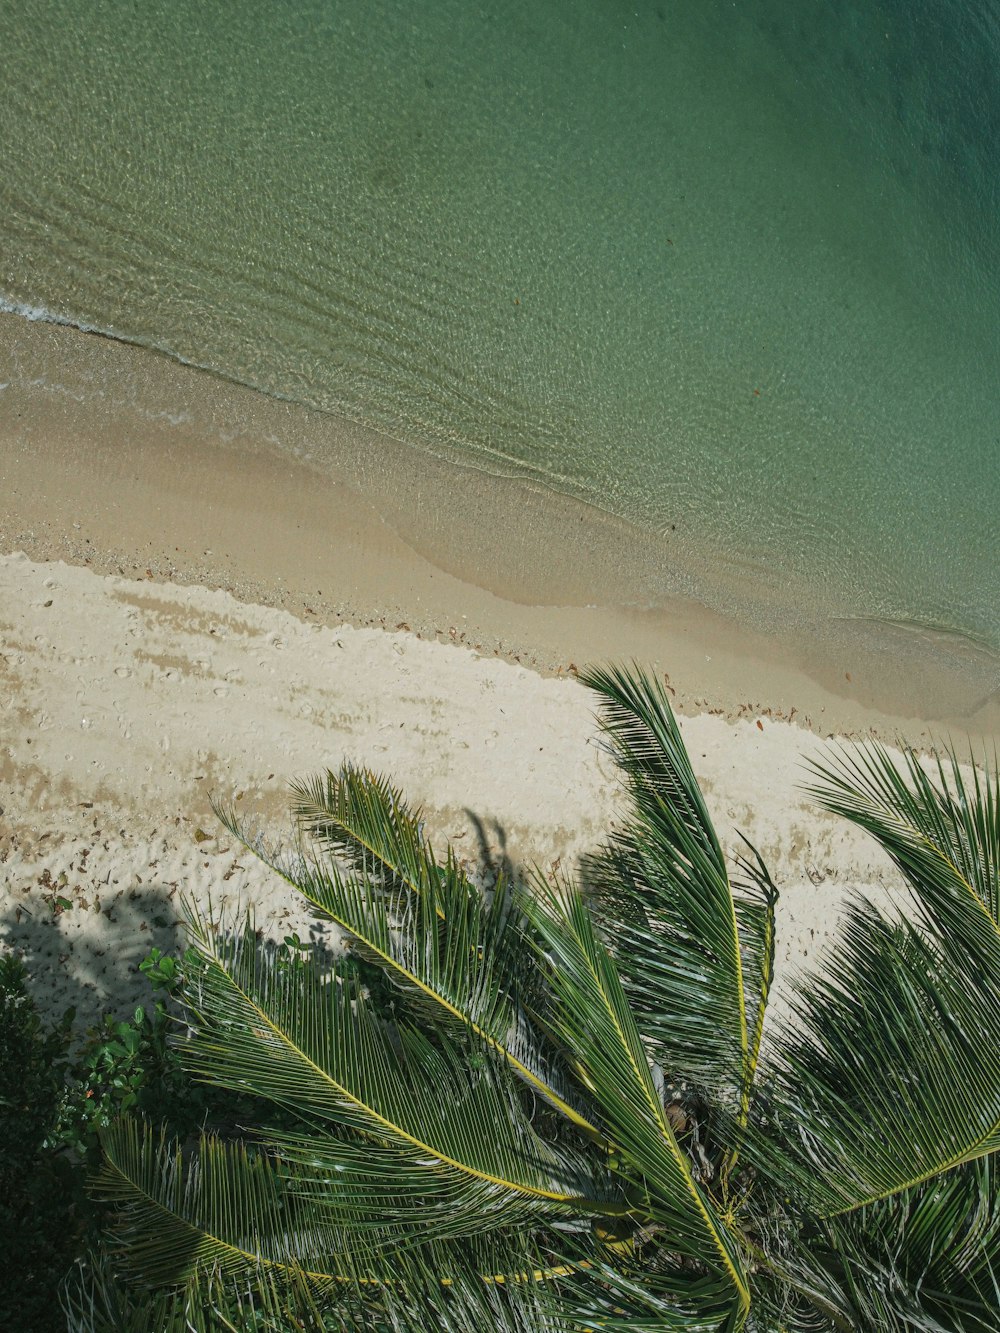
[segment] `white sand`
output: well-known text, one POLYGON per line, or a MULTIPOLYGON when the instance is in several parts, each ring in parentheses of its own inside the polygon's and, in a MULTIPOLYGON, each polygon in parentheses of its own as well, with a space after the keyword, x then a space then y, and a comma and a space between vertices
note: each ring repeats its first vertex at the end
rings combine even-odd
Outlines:
MULTIPOLYGON (((60 563, 37 564, 17 554, 0 558, 0 926, 7 944, 25 951, 39 999, 52 1013, 73 1002, 88 1021, 105 1009, 126 1010, 147 992, 135 968, 150 946, 173 947, 177 897, 188 894, 201 903, 253 902, 258 921, 280 935, 305 919, 286 888, 230 843, 210 812, 209 795, 232 798, 278 833, 285 826, 287 781, 351 759, 389 774, 425 813, 434 842, 452 838, 471 865, 480 857, 472 812, 516 862, 568 868, 596 842, 613 817, 617 792, 612 766, 596 745, 592 695, 572 679, 551 679, 467 648, 419 640, 410 634, 305 623, 282 611, 242 604, 223 592, 106 577, 60 563)), ((694 765, 727 848, 736 849, 735 828, 758 845, 782 891, 778 963, 809 962, 835 927, 843 893, 851 887, 880 891, 893 877, 883 856, 849 827, 811 808, 799 791, 803 756, 823 748, 814 735, 791 724, 703 715, 680 720, 694 765)))

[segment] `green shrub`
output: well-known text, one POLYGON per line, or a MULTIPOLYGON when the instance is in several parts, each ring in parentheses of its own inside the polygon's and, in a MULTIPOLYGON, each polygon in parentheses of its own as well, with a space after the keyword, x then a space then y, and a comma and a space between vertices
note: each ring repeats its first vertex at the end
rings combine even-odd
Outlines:
POLYGON ((170 1012, 172 1000, 183 989, 185 960, 171 957, 154 948, 138 967, 159 997, 150 1005, 139 1005, 128 1020, 105 1014, 100 1023, 89 1029, 67 1066, 67 1085, 57 1131, 59 1141, 94 1164, 98 1158, 98 1133, 123 1112, 138 1112, 156 1126, 169 1125, 171 1132, 184 1139, 203 1125, 208 1109, 206 1094, 183 1070, 176 1051, 168 1039, 177 1022, 170 1012))
POLYGON ((82 1247, 88 1209, 83 1188, 83 1166, 61 1149, 59 1126, 65 1107, 68 1057, 73 1011, 69 1009, 58 1024, 46 1027, 26 989, 26 970, 20 957, 10 954, 0 957, 0 1251, 4 1258, 3 1327, 41 1333, 66 1327, 58 1301, 58 1287, 82 1247))

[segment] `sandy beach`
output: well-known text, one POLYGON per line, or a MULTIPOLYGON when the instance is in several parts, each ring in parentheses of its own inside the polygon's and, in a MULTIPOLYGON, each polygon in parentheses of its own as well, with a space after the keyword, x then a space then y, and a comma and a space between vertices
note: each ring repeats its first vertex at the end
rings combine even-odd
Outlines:
POLYGON ((538 491, 496 483, 490 513, 466 476, 439 490, 432 460, 405 486, 388 442, 384 470, 344 427, 342 473, 319 475, 305 454, 275 447, 302 422, 295 409, 106 340, 5 317, 6 367, 0 374, 0 926, 6 945, 25 951, 39 999, 52 1014, 74 1003, 82 1021, 129 1008, 145 991, 135 968, 150 947, 175 948, 178 900, 254 905, 258 922, 275 935, 308 928, 298 905, 219 829, 210 800, 230 798, 274 833, 287 827, 287 782, 349 759, 390 775, 424 811, 435 844, 450 838, 470 866, 502 850, 517 864, 570 870, 613 821, 619 796, 615 775, 598 745, 591 696, 573 677, 583 662, 638 660, 670 687, 697 773, 728 849, 745 833, 767 859, 782 892, 778 966, 808 964, 835 928, 842 896, 854 888, 881 893, 893 878, 882 857, 850 829, 813 809, 801 792, 804 759, 836 737, 878 736, 924 746, 949 733, 958 741, 1000 735, 1000 707, 987 658, 956 675, 953 648, 925 654, 902 694, 887 645, 844 659, 818 657, 682 601, 645 610, 629 604, 614 580, 642 565, 633 534, 538 491), (585 589, 582 569, 607 571, 585 589), (483 540, 461 550, 471 528, 483 540))
MULTIPOLYGON (((552 678, 462 646, 420 641, 411 633, 309 623, 289 613, 237 601, 225 592, 104 576, 60 562, 36 563, 19 553, 0 559, 3 653, 0 660, 2 928, 7 944, 26 951, 40 998, 55 1011, 73 1002, 82 1016, 131 1006, 142 990, 135 968, 150 946, 171 947, 178 901, 185 895, 220 908, 253 903, 259 923, 278 935, 307 925, 297 902, 221 830, 210 808, 211 796, 231 800, 274 833, 284 829, 288 780, 352 759, 392 776, 425 813, 433 841, 450 838, 470 866, 479 861, 484 839, 494 857, 503 850, 516 863, 570 869, 613 820, 618 792, 612 768, 596 743, 591 696, 575 680, 552 678)), ((809 958, 828 936, 844 889, 883 884, 887 868, 860 837, 810 808, 798 791, 802 755, 819 749, 815 737, 793 724, 697 714, 684 720, 684 734, 719 826, 735 850, 735 829, 744 830, 772 864, 783 892, 782 962, 809 958)))

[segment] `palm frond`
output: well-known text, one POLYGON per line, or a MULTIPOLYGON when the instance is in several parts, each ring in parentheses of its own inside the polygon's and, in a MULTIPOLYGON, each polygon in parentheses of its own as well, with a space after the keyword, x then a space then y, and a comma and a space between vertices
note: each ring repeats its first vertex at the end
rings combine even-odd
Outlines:
POLYGON ((68 1333, 204 1333, 289 1333, 293 1330, 333 1328, 321 1322, 305 1323, 302 1302, 286 1296, 276 1303, 273 1293, 257 1289, 245 1280, 225 1282, 219 1274, 196 1272, 183 1286, 157 1291, 126 1283, 115 1271, 113 1261, 105 1246, 87 1256, 68 1279, 61 1297, 68 1333), (293 1321, 291 1310, 294 1304, 300 1308, 293 1321))
POLYGON ((402 1256, 397 1282, 382 1291, 377 1304, 354 1302, 355 1318, 346 1327, 403 1333, 425 1333, 430 1328, 459 1333, 482 1329, 506 1333, 580 1333, 562 1317, 558 1296, 559 1274, 569 1272, 565 1265, 553 1266, 549 1256, 529 1238, 491 1237, 488 1243, 460 1247, 429 1247, 425 1254, 402 1256))
POLYGON ((534 927, 539 963, 545 969, 552 1000, 543 1020, 575 1054, 580 1075, 603 1110, 607 1135, 623 1160, 618 1170, 632 1181, 642 1213, 669 1229, 671 1245, 679 1254, 706 1264, 712 1274, 728 1284, 731 1306, 745 1311, 748 1300, 746 1279, 739 1251, 707 1192, 695 1179, 692 1163, 677 1140, 656 1085, 643 1041, 611 956, 597 935, 588 910, 580 895, 567 889, 562 895, 540 881, 521 897, 522 908, 534 927))
POLYGON ((626 1333, 714 1333, 740 1327, 738 1310, 734 1310, 731 1283, 714 1275, 708 1275, 700 1268, 678 1262, 662 1261, 655 1270, 625 1267, 596 1260, 580 1268, 573 1283, 564 1285, 561 1295, 561 1309, 573 1329, 626 1333))
POLYGON ((402 890, 419 896, 436 888, 437 869, 432 847, 423 836, 421 811, 411 809, 400 792, 383 776, 346 762, 338 773, 329 772, 309 779, 293 782, 291 788, 295 801, 293 809, 301 830, 320 843, 366 883, 397 898, 402 890))
POLYGON ((746 1127, 753 1085, 757 1071, 769 998, 774 975, 775 941, 775 919, 778 891, 765 864, 756 849, 744 838, 749 855, 739 858, 737 863, 745 879, 734 880, 734 907, 741 945, 744 1000, 748 1023, 748 1043, 738 1123, 741 1130, 746 1127))
POLYGON ((439 866, 416 821, 392 787, 362 770, 347 769, 298 787, 301 824, 331 850, 346 854, 356 873, 344 876, 335 861, 283 856, 248 836, 232 809, 218 811, 229 831, 296 889, 320 913, 346 932, 357 954, 379 967, 423 1019, 455 1034, 470 1031, 499 1054, 519 1077, 575 1126, 594 1139, 598 1132, 538 1035, 531 1028, 516 992, 525 954, 503 884, 488 899, 468 879, 451 855, 439 866))
POLYGON ((1000 779, 995 767, 982 773, 972 765, 971 788, 963 777, 956 753, 951 752, 949 765, 936 756, 936 783, 912 751, 905 751, 901 768, 882 746, 873 743, 850 752, 836 752, 830 764, 812 764, 820 781, 808 789, 822 806, 865 829, 885 848, 904 876, 918 909, 942 936, 951 935, 961 922, 964 932, 1000 935, 1000 779))
POLYGON ((954 952, 944 953, 935 937, 904 921, 889 922, 867 904, 851 904, 838 943, 828 956, 826 975, 801 981, 792 1004, 798 1022, 776 1041, 777 1099, 785 1127, 796 1126, 797 1186, 825 1216, 860 1209, 936 1178, 963 1163, 987 1156, 1000 1146, 1000 969, 983 973, 983 958, 970 948, 964 968, 956 966, 954 952))
MULTIPOLYGON (((360 1235, 365 1245, 374 1251, 403 1249, 425 1243, 429 1237, 446 1242, 519 1224, 516 1213, 505 1206, 469 1208, 467 1181, 458 1176, 437 1178, 429 1190, 424 1172, 409 1172, 397 1149, 337 1131, 333 1125, 324 1125, 322 1134, 268 1127, 260 1131, 260 1140, 287 1172, 286 1190, 309 1201, 321 1217, 360 1235)), ((575 1225, 587 1227, 586 1217, 575 1225)), ((562 1225, 573 1225, 567 1218, 562 1225)))
POLYGON ((952 1333, 993 1333, 1000 1308, 1000 1163, 995 1155, 958 1167, 947 1175, 880 1202, 859 1213, 833 1219, 825 1225, 821 1241, 800 1252, 801 1273, 858 1326, 885 1328, 886 1333, 948 1330, 952 1333))
MULTIPOLYGON (((546 1289, 567 1266, 555 1270, 527 1233, 467 1238, 457 1245, 433 1240, 390 1253, 366 1244, 365 1238, 325 1224, 317 1201, 289 1192, 278 1162, 205 1136, 194 1154, 185 1154, 138 1121, 122 1121, 105 1136, 105 1162, 98 1183, 99 1196, 118 1205, 116 1242, 101 1305, 150 1315, 141 1289, 149 1283, 169 1289, 159 1300, 157 1327, 186 1328, 175 1316, 189 1317, 197 1330, 229 1327, 224 1315, 246 1306, 253 1318, 231 1327, 242 1329, 342 1328, 415 1329, 429 1326, 458 1330, 484 1326, 519 1333, 559 1327, 546 1289)), ((96 1302, 91 1298, 91 1328, 100 1329, 103 1321, 93 1318, 96 1302)))
POLYGON ((118 1270, 141 1278, 144 1283, 168 1288, 183 1285, 196 1269, 227 1276, 253 1274, 256 1280, 280 1282, 298 1276, 316 1291, 353 1282, 383 1282, 389 1275, 385 1259, 358 1266, 358 1247, 345 1248, 346 1234, 300 1196, 286 1193, 280 1173, 266 1155, 204 1135, 194 1156, 187 1159, 178 1147, 140 1121, 122 1117, 102 1134, 103 1160, 94 1188, 98 1199, 117 1204, 116 1255, 118 1270))
POLYGON ((326 977, 316 968, 276 971, 251 930, 229 934, 192 915, 189 922, 193 943, 206 962, 192 1003, 200 1022, 182 1053, 194 1073, 220 1086, 251 1093, 321 1121, 328 1120, 393 1147, 400 1153, 400 1173, 417 1173, 428 1195, 443 1178, 452 1192, 463 1180, 467 1208, 489 1211, 500 1205, 515 1211, 546 1205, 582 1206, 595 1189, 594 1208, 606 1190, 581 1160, 543 1144, 526 1118, 508 1075, 474 1039, 462 1051, 444 1037, 434 1046, 414 1027, 386 1024, 372 1012, 362 993, 335 969, 326 977))
POLYGON ((728 1195, 733 1174, 740 1159, 743 1140, 750 1129, 749 1122, 754 1101, 767 1011, 774 974, 775 942, 775 913, 778 891, 763 860, 752 845, 744 838, 748 854, 736 859, 741 878, 734 878, 734 905, 741 943, 746 1012, 748 1019, 748 1045, 743 1084, 737 1107, 728 1104, 715 1106, 716 1133, 726 1148, 720 1172, 724 1195, 728 1195))
POLYGON ((598 891, 598 909, 642 1032, 655 1043, 660 1061, 668 1071, 680 1071, 732 1105, 742 1098, 753 1071, 752 1029, 762 992, 759 985, 748 987, 744 974, 740 916, 758 946, 770 912, 768 891, 752 876, 736 886, 731 884, 724 856, 666 694, 656 679, 638 672, 594 670, 581 678, 601 696, 600 723, 628 786, 632 807, 627 821, 585 867, 586 880, 598 891), (752 991, 750 1021, 747 1016, 748 990, 752 991))

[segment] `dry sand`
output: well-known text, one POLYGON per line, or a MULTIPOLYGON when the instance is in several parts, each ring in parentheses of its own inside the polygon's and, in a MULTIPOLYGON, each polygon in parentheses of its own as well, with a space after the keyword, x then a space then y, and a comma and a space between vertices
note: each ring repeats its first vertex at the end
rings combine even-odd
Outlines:
MULTIPOLYGON (((503 847, 514 862, 571 869, 614 817, 618 790, 610 763, 595 742, 592 696, 573 679, 551 678, 462 646, 421 641, 409 633, 308 623, 283 611, 238 602, 228 593, 112 577, 16 554, 0 558, 0 863, 0 925, 7 942, 28 955, 39 996, 54 1012, 73 1002, 83 1017, 128 1009, 143 992, 135 968, 150 946, 171 947, 179 896, 222 907, 253 902, 258 921, 275 934, 303 928, 304 916, 285 885, 267 874, 218 827, 209 797, 231 798, 275 832, 285 827, 287 781, 351 759, 390 774, 425 812, 433 841, 450 838, 471 865, 480 857, 480 829, 495 853, 503 847)), ((773 868, 783 894, 779 962, 808 961, 834 928, 842 892, 851 886, 880 888, 891 877, 882 858, 851 829, 812 809, 799 792, 802 755, 819 749, 818 739, 793 724, 702 715, 681 722, 694 764, 727 845, 735 850, 735 828, 754 840, 773 868)))

